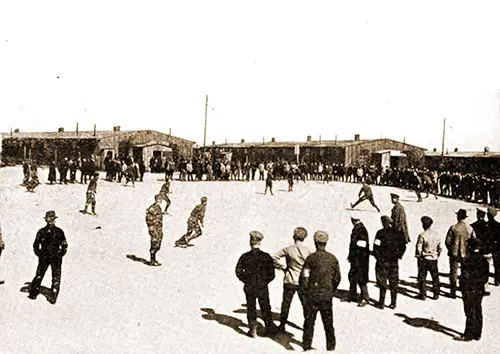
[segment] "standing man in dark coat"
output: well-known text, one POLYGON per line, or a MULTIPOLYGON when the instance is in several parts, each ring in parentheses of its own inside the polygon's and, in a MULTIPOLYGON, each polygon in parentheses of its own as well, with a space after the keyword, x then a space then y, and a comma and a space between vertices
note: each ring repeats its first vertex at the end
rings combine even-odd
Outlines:
POLYGON ((466 318, 466 326, 462 340, 467 341, 476 340, 480 340, 482 332, 483 323, 482 306, 482 301, 484 294, 484 287, 488 280, 489 274, 489 265, 487 260, 484 256, 485 252, 484 246, 480 239, 474 238, 468 240, 467 245, 467 252, 462 264, 460 279, 460 285, 466 318))
POLYGON ((488 226, 488 239, 491 245, 490 250, 492 254, 493 259, 494 271, 494 282, 495 286, 500 286, 500 224, 495 218, 497 212, 496 207, 490 206, 487 208, 488 226))
POLYGON ((314 235, 314 240, 316 248, 316 252, 307 257, 301 275, 300 282, 305 294, 305 306, 306 304, 303 338, 303 349, 306 351, 311 349, 315 322, 318 311, 320 312, 325 332, 326 340, 326 346, 328 351, 333 351, 336 345, 336 341, 333 323, 333 319, 332 298, 341 280, 341 275, 338 261, 336 257, 325 250, 328 239, 328 234, 323 231, 316 231, 314 235))
POLYGON ((49 170, 48 179, 49 183, 52 184, 55 182, 56 182, 56 169, 55 162, 53 161, 51 161, 49 166, 49 170))
POLYGON ((363 182, 360 190, 358 194, 359 199, 353 205, 351 202, 351 208, 355 208, 357 205, 366 200, 370 200, 369 201, 373 207, 377 209, 378 213, 380 210, 374 201, 373 194, 372 190, 370 186, 367 182, 363 182))
POLYGON ((397 290, 399 279, 399 259, 401 259, 406 249, 406 244, 401 234, 396 232, 392 226, 392 221, 389 216, 381 216, 381 220, 383 228, 377 232, 374 242, 373 251, 374 256, 377 260, 375 269, 377 282, 380 290, 379 297, 379 302, 377 306, 380 309, 384 309, 385 305, 386 290, 389 289, 391 294, 391 301, 390 308, 395 310, 397 301, 397 290))
POLYGON ((369 240, 368 233, 359 216, 357 213, 352 213, 351 220, 353 226, 349 248, 348 260, 350 263, 350 269, 348 275, 350 286, 347 301, 352 302, 356 301, 357 295, 357 286, 359 285, 361 292, 361 299, 358 305, 359 307, 363 307, 367 305, 369 301, 369 296, 367 286, 369 278, 369 258, 370 254, 369 249, 369 240))
POLYGON ((405 242, 408 243, 410 242, 407 220, 405 210, 403 206, 399 202, 399 195, 391 193, 391 201, 394 205, 391 211, 391 218, 393 222, 393 226, 396 231, 403 235, 405 242))
POLYGON ((244 283, 244 290, 246 298, 248 324, 250 329, 248 335, 254 339, 257 335, 257 318, 256 301, 258 300, 266 327, 266 332, 270 334, 277 329, 273 321, 269 297, 268 285, 275 277, 275 272, 272 258, 269 254, 260 250, 261 242, 264 236, 258 231, 250 231, 250 244, 251 250, 240 257, 235 270, 237 278, 244 283))
POLYGON ((55 221, 57 217, 55 211, 47 211, 45 216, 46 226, 38 231, 33 246, 34 252, 39 259, 36 274, 30 286, 28 298, 34 299, 38 296, 43 278, 49 266, 51 267, 52 275, 52 280, 51 295, 47 298, 51 304, 55 304, 57 299, 60 287, 61 276, 62 258, 66 254, 68 246, 63 230, 55 226, 55 221))

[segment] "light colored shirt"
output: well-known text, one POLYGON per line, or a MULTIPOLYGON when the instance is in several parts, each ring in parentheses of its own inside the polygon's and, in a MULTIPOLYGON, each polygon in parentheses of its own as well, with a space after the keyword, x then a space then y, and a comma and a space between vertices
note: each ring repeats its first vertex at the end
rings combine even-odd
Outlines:
POLYGON ((441 244, 441 240, 438 234, 431 228, 429 228, 418 236, 416 247, 416 258, 422 258, 428 260, 436 260, 438 259, 442 249, 441 244))
POLYGON ((284 284, 299 285, 299 280, 306 258, 313 252, 300 241, 296 240, 294 245, 289 246, 282 249, 276 253, 273 257, 273 261, 276 268, 285 271, 284 284), (281 258, 285 258, 286 264, 281 263, 281 258))

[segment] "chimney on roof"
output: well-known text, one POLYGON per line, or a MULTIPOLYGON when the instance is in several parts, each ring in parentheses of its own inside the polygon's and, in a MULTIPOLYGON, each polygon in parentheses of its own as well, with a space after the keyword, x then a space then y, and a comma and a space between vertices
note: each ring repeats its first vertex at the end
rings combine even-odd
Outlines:
POLYGON ((319 135, 319 140, 320 144, 322 140, 321 138, 321 135, 319 135))
POLYGON ((119 126, 114 126, 113 129, 114 132, 119 132, 121 127, 119 126))
POLYGON ((15 128, 14 131, 14 133, 19 133, 20 132, 19 128, 15 128))
POLYGON ((241 139, 241 143, 245 143, 245 139, 241 139))
POLYGON ((276 142, 275 137, 272 137, 271 142, 274 143, 276 142))
POLYGON ((484 148, 484 153, 490 152, 489 151, 489 147, 487 146, 485 147, 484 148))
POLYGON ((227 146, 227 138, 225 138, 225 143, 227 146))
POLYGON ((458 152, 458 148, 454 148, 454 152, 458 152))
POLYGON ((58 130, 59 133, 63 133, 64 132, 64 128, 63 127, 59 127, 58 130))
POLYGON ((437 152, 437 148, 433 148, 433 152, 437 152))
POLYGON ((360 141, 360 134, 355 134, 354 137, 355 142, 356 141, 360 141))
POLYGON ((311 142, 312 138, 309 134, 307 137, 307 142, 311 142))
POLYGON ((93 136, 96 136, 96 124, 94 124, 93 136))
POLYGON ((76 133, 78 136, 79 130, 79 125, 77 121, 76 126, 76 133))
POLYGON ((169 128, 169 135, 171 135, 171 128, 169 128))
POLYGON ((215 141, 212 141, 212 145, 215 145, 215 141))

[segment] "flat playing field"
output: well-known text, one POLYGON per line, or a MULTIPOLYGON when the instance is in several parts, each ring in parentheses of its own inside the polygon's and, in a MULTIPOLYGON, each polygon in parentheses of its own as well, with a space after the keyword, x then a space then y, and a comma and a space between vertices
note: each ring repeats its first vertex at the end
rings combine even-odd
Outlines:
MULTIPOLYGON (((331 235, 327 249, 339 258, 343 279, 338 289, 347 290, 347 253, 351 228, 349 203, 356 200, 360 185, 335 182, 328 185, 319 182, 297 183, 293 193, 287 193, 287 181, 274 181, 274 196, 263 194, 264 182, 172 182, 170 214, 164 218, 164 241, 157 258, 164 264, 160 267, 150 267, 127 258, 128 254, 147 259, 149 255, 149 238, 145 222, 145 210, 153 201, 162 184, 161 175, 146 174, 144 183, 137 182, 135 188, 101 180, 98 184, 96 217, 79 213, 85 202, 86 185, 46 185, 48 170, 39 170, 41 184, 33 195, 19 185, 22 180, 22 167, 0 168, 0 218, 6 247, 0 261, 0 280, 6 280, 0 287, 0 353, 284 353, 290 350, 301 351, 303 317, 298 298, 292 303, 287 334, 272 339, 263 337, 252 339, 243 334, 247 332, 244 292, 233 270, 240 255, 248 250, 248 232, 255 229, 264 233, 262 250, 272 253, 291 243, 295 226, 305 226, 310 234, 305 243, 314 248, 312 233, 320 228, 331 235), (34 276, 37 263, 32 246, 37 230, 45 225, 43 218, 47 210, 55 210, 58 215, 57 225, 65 231, 70 248, 63 262, 61 293, 56 305, 50 305, 42 294, 33 302, 22 289, 34 276), (183 249, 173 247, 173 242, 185 232, 187 217, 203 195, 208 197, 204 234, 192 242, 196 246, 183 249)), ((416 300, 416 262, 414 248, 417 234, 421 231, 419 217, 429 214, 434 220, 434 229, 444 237, 449 226, 456 221, 455 212, 460 208, 467 209, 470 223, 475 220, 475 205, 447 199, 431 197, 418 204, 414 193, 398 190, 406 209, 412 241, 400 265, 401 290, 397 310, 379 310, 372 306, 361 308, 334 298, 334 316, 338 353, 440 353, 499 352, 500 288, 490 287, 492 295, 483 300, 484 330, 481 342, 463 343, 452 339, 464 331, 465 319, 461 299, 416 300)), ((370 234, 370 243, 380 226, 379 215, 390 214, 391 205, 389 194, 394 188, 374 187, 375 200, 383 212, 378 214, 367 201, 357 207, 370 234)), ((272 309, 278 319, 282 292, 282 274, 278 272, 270 287, 272 309)), ((324 332, 318 316, 313 345, 320 352, 325 349, 324 332)), ((448 264, 446 254, 441 254, 439 272, 448 273, 448 264)), ((370 282, 370 297, 378 300, 378 289, 370 282)), ((441 276, 443 294, 448 292, 448 277, 441 276)), ((375 281, 374 268, 375 262, 372 257, 369 276, 375 281)), ((50 269, 42 283, 50 288, 50 269)))

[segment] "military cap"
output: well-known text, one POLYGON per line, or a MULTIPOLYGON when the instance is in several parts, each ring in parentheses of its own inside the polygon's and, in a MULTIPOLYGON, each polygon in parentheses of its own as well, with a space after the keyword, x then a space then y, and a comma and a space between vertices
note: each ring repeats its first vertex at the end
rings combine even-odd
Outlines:
POLYGON ((55 211, 51 210, 46 212, 45 219, 51 219, 53 220, 57 218, 55 211))
POLYGON ((296 227, 294 231, 294 238, 300 240, 304 240, 307 236, 308 235, 307 230, 303 227, 296 227))
POLYGON ((421 219, 421 223, 425 226, 430 227, 433 223, 433 219, 431 217, 427 216, 423 216, 421 219))
POLYGON ((328 234, 324 231, 319 230, 314 233, 314 240, 315 242, 326 243, 328 240, 328 234))
POLYGON ((384 215, 382 216, 381 217, 381 222, 384 223, 392 224, 393 222, 393 221, 389 216, 385 215, 384 215))
POLYGON ((204 203, 202 202, 207 202, 208 198, 204 196, 204 197, 201 198, 201 202, 204 203))
POLYGON ((252 231, 249 233, 250 237, 250 241, 253 242, 260 242, 264 237, 262 233, 258 231, 252 231))
POLYGON ((463 219, 465 219, 467 217, 467 213, 465 209, 459 209, 457 213, 456 213, 458 217, 458 218, 463 219))
POLYGON ((487 211, 488 215, 492 215, 490 216, 495 217, 497 215, 497 211, 495 207, 491 206, 488 206, 487 211))
POLYGON ((487 212, 487 210, 485 208, 481 207, 477 207, 476 209, 478 213, 485 215, 487 212))
POLYGON ((399 199, 401 197, 399 195, 394 193, 390 193, 391 198, 399 199))

